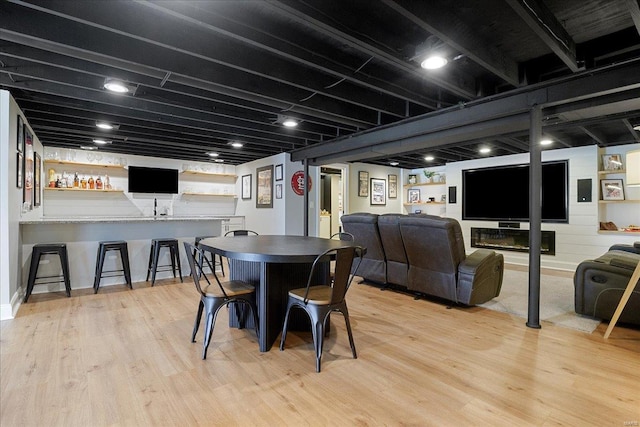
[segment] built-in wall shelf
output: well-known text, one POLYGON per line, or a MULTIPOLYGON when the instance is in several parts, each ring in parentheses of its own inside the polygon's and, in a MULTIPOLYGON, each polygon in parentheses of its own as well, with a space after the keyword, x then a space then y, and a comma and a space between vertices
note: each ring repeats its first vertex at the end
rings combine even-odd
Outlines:
POLYGON ((90 163, 86 163, 69 161, 46 159, 44 161, 45 164, 58 164, 63 165, 83 167, 100 168, 120 169, 124 169, 123 165, 106 164, 90 163))
POLYGON ((216 173, 199 171, 185 170, 180 173, 187 175, 192 175, 205 176, 215 178, 215 177, 222 178, 232 178, 236 179, 237 175, 233 174, 223 173, 216 173))
POLYGON ((640 231, 629 231, 619 230, 615 231, 607 230, 600 230, 599 229, 598 234, 615 235, 635 235, 639 237, 640 237, 640 231))
POLYGON ((213 193, 205 193, 187 192, 183 192, 182 195, 193 196, 200 196, 219 197, 223 197, 236 198, 238 197, 234 194, 213 193))
POLYGON ((640 200, 599 200, 598 203, 603 204, 609 204, 614 203, 612 204, 627 203, 640 203, 640 200))
POLYGON ((422 183, 410 184, 406 184, 402 187, 406 188, 410 188, 423 186, 442 185, 446 185, 446 182, 444 181, 440 182, 434 182, 422 183))
POLYGON ((48 187, 44 187, 44 190, 49 191, 71 191, 89 193, 111 192, 116 193, 123 193, 123 190, 119 189, 104 189, 72 188, 68 188, 48 187))
POLYGON ((430 202, 412 203, 404 203, 404 206, 414 206, 433 205, 443 205, 447 203, 445 202, 437 202, 433 201, 435 202, 430 202))
POLYGON ((606 170, 604 171, 598 171, 598 174, 601 175, 620 174, 626 174, 626 170, 606 170))

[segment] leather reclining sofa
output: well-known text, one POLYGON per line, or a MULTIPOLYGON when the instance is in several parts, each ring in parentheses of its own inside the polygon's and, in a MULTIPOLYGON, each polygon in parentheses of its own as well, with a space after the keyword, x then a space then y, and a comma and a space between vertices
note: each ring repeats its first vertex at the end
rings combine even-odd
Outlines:
POLYGON ((411 291, 441 298, 465 305, 474 305, 484 303, 499 295, 503 278, 504 266, 503 256, 491 250, 479 249, 467 257, 460 224, 454 219, 422 214, 418 215, 355 213, 341 216, 344 231, 353 234, 357 243, 368 248, 357 273, 366 281, 387 285, 397 285, 411 291))
MULTIPOLYGON (((579 264, 574 275, 575 303, 575 309, 576 313, 596 318, 607 320, 611 319, 635 269, 640 259, 640 241, 632 245, 612 245, 607 252, 594 260, 586 260, 579 264)), ((640 325, 640 284, 637 284, 618 321, 622 323, 640 325)))

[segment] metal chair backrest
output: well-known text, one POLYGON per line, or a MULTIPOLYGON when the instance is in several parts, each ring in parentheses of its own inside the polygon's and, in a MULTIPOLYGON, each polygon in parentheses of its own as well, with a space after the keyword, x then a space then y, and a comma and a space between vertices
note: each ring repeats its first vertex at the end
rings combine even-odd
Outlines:
POLYGON ((335 240, 348 241, 352 242, 356 240, 355 239, 354 235, 348 232, 344 232, 333 233, 335 234, 331 235, 330 239, 335 240))
POLYGON ((308 303, 308 297, 309 289, 313 284, 316 271, 323 263, 328 261, 335 256, 335 272, 331 286, 333 290, 330 304, 335 304, 340 303, 344 300, 347 291, 358 269, 364 253, 364 249, 359 246, 343 246, 328 250, 317 256, 312 266, 311 272, 308 279, 304 299, 304 303, 308 303), (357 264, 353 270, 352 266, 355 258, 357 258, 357 264))
POLYGON ((244 230, 231 230, 225 233, 224 237, 231 236, 243 236, 254 235, 258 235, 258 233, 251 230, 246 230, 242 229, 244 230))
POLYGON ((218 278, 215 272, 215 268, 209 259, 205 256, 203 250, 185 241, 184 245, 190 267, 191 275, 197 290, 202 296, 207 296, 200 283, 201 278, 205 280, 208 286, 210 286, 211 282, 204 271, 204 265, 208 266, 225 299, 228 298, 224 288, 218 278), (202 260, 207 264, 204 264, 198 260, 202 260))

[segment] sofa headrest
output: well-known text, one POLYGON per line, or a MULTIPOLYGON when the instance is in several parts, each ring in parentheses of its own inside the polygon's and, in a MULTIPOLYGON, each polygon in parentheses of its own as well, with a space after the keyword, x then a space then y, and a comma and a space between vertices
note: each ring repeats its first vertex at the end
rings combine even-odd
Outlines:
POLYGON ((378 220, 378 215, 369 213, 362 212, 360 213, 356 213, 348 214, 341 216, 340 220, 343 224, 346 223, 366 223, 377 224, 378 220))

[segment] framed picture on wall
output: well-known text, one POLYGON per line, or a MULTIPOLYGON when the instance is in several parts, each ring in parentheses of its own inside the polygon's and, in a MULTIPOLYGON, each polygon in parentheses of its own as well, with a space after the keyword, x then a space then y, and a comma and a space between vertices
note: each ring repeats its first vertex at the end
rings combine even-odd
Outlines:
POLYGON ((23 153, 24 147, 24 124, 21 115, 17 115, 17 142, 16 140, 17 145, 16 148, 18 152, 23 153))
POLYGON ((256 179, 257 183, 256 192, 256 208, 273 208, 273 175, 274 169, 273 165, 261 167, 256 169, 256 179))
POLYGON ((23 198, 23 210, 31 210, 33 206, 33 199, 34 159, 33 136, 28 129, 25 129, 24 166, 24 175, 23 198))
POLYGON ((389 175, 388 176, 388 197, 391 199, 397 198, 397 179, 398 179, 397 175, 391 174, 389 175))
POLYGON ((242 176, 241 181, 241 196, 243 200, 246 200, 251 199, 251 174, 246 175, 242 176))
POLYGON ((409 190, 408 191, 408 203, 414 204, 415 203, 419 203, 420 201, 420 190, 418 189, 411 189, 409 190))
POLYGON ((361 197, 368 197, 369 195, 369 173, 365 171, 359 171, 358 174, 358 196, 361 197))
POLYGON ((621 154, 603 154, 602 157, 602 165, 604 171, 609 171, 624 170, 624 167, 621 154))
POLYGON ((624 193, 623 179, 601 179, 602 195, 602 200, 625 200, 624 193))
POLYGON ((275 198, 278 199, 282 199, 282 191, 283 187, 282 184, 276 184, 275 189, 275 198))
POLYGON ((17 188, 22 188, 23 186, 23 179, 24 161, 24 157, 23 153, 19 152, 18 154, 17 152, 16 174, 16 184, 17 188))
POLYGON ((371 180, 371 194, 370 205, 386 205, 386 180, 373 178, 371 180))
POLYGON ((36 151, 35 156, 34 181, 34 195, 33 206, 40 206, 41 202, 41 157, 36 151))
POLYGON ((275 181, 282 181, 283 179, 283 164, 280 164, 275 166, 275 181))

